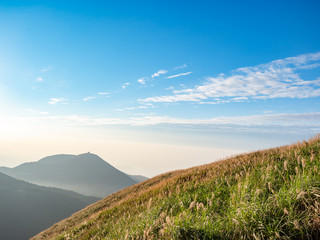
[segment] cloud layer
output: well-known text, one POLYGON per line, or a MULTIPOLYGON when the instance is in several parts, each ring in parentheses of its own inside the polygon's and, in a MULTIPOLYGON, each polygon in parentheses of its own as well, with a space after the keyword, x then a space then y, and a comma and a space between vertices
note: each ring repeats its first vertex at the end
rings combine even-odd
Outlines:
MULTIPOLYGON (((294 126, 299 127, 311 127, 319 129, 320 127, 320 112, 315 112, 311 113, 300 113, 290 114, 286 113, 276 114, 255 115, 226 117, 218 117, 207 119, 193 119, 177 118, 165 116, 156 116, 134 117, 126 119, 112 118, 94 117, 74 115, 56 116, 45 116, 36 118, 39 120, 48 120, 66 122, 76 126, 77 124, 89 126, 118 125, 143 126, 164 124, 177 125, 211 126, 215 128, 219 128, 219 126, 234 125, 234 126, 259 127, 271 126, 284 127, 290 127, 294 126)), ((27 121, 29 118, 22 118, 23 121, 27 121)), ((126 110, 132 110, 135 108, 129 108, 126 110)), ((36 120, 35 118, 31 118, 32 121, 36 120)), ((138 107, 142 109, 146 107, 138 107)))
POLYGON ((217 77, 208 77, 204 84, 187 89, 175 90, 172 95, 153 97, 142 99, 139 101, 148 102, 177 102, 186 101, 204 103, 216 103, 255 99, 286 98, 297 98, 320 97, 320 77, 313 79, 306 80, 301 76, 304 71, 310 71, 320 67, 320 52, 317 52, 273 61, 267 64, 258 65, 253 67, 246 67, 237 69, 232 72, 231 76, 226 76, 222 73, 217 77))

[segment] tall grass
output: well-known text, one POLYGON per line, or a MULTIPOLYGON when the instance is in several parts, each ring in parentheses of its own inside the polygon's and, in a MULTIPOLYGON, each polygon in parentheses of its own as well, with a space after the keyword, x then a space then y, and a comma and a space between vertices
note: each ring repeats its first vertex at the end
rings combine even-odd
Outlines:
POLYGON ((45 236, 63 240, 72 239, 215 239, 320 239, 320 139, 318 135, 313 139, 292 145, 238 156, 230 159, 181 171, 164 174, 111 196, 100 202, 100 206, 88 208, 86 217, 74 222, 72 218, 63 223, 60 230, 50 234, 50 230, 34 238, 41 239, 45 236), (93 214, 92 208, 99 209, 93 214))

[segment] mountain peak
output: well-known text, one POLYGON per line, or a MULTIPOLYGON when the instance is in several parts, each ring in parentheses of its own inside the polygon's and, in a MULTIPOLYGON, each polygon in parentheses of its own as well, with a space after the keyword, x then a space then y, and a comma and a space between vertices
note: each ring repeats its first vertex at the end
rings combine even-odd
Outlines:
POLYGON ((99 156, 95 154, 90 152, 86 152, 86 153, 79 154, 78 156, 84 155, 85 156, 99 156))
POLYGON ((109 164, 109 163, 104 160, 99 156, 95 154, 88 152, 87 153, 83 153, 78 155, 74 155, 73 157, 69 159, 69 161, 74 163, 89 164, 87 163, 94 164, 100 164, 106 166, 114 168, 113 167, 113 166, 109 164))
POLYGON ((96 154, 89 152, 85 153, 84 153, 77 155, 74 156, 77 157, 83 157, 94 158, 98 158, 102 160, 103 160, 101 157, 96 154))
POLYGON ((31 182, 32 183, 46 186, 57 187, 78 192, 82 194, 90 196, 103 197, 124 188, 143 180, 143 179, 132 177, 122 172, 114 167, 97 155, 89 152, 88 152, 77 155, 67 154, 59 154, 50 156, 43 158, 37 162, 27 163, 23 164, 11 169, 2 168, 1 171, 2 172, 16 178, 31 182))

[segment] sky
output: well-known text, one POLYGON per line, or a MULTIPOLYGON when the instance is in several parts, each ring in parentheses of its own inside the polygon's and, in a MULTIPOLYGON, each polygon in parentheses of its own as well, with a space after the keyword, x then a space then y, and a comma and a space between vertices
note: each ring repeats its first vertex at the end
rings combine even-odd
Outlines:
POLYGON ((0 165, 13 167, 24 162, 36 161, 45 156, 62 153, 80 154, 88 151, 97 154, 114 166, 130 174, 140 174, 150 177, 164 172, 208 163, 241 153, 302 141, 320 133, 320 1, 202 1, 143 1, 72 1, 0 0, 0 165))

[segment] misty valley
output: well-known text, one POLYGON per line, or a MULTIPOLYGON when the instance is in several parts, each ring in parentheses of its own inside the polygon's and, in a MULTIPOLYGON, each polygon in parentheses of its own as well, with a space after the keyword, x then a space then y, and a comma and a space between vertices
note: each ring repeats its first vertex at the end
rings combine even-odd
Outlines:
POLYGON ((23 240, 31 237, 50 226, 106 196, 119 190, 147 179, 146 177, 125 174, 112 166, 98 156, 90 153, 76 155, 67 155, 63 154, 46 157, 36 162, 25 163, 13 168, 4 167, 0 167, 0 227, 1 239, 11 240, 23 240))

